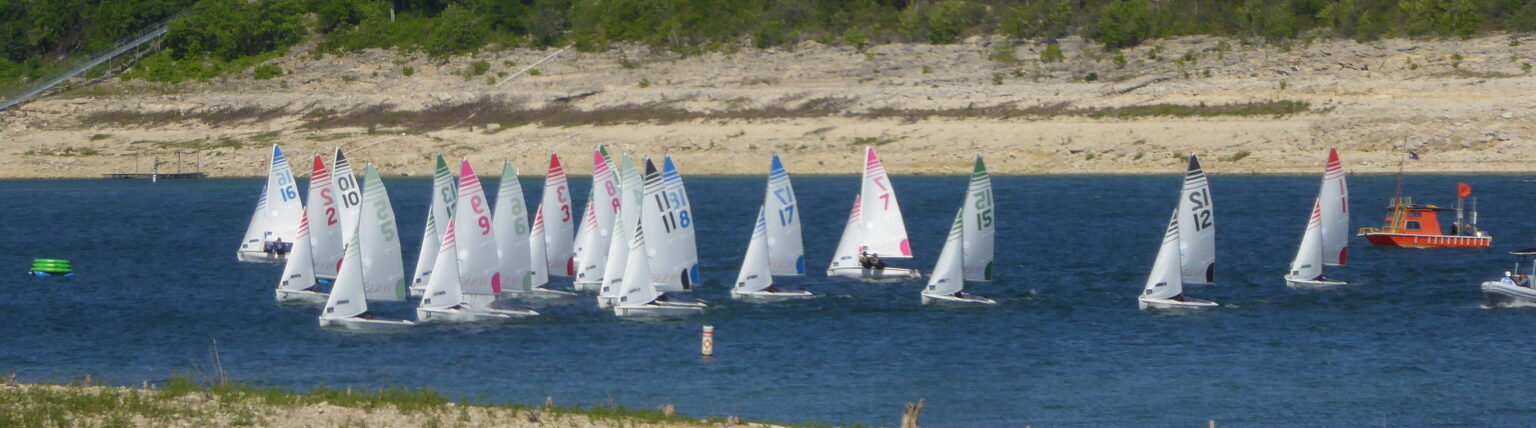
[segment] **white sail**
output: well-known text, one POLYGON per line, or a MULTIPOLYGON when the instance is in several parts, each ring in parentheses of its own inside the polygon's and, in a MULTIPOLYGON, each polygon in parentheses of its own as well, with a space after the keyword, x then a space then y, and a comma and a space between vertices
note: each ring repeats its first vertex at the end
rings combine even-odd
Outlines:
POLYGON ((1336 150, 1331 148, 1319 197, 1321 201, 1321 226, 1323 263, 1332 266, 1341 266, 1346 265, 1348 241, 1350 237, 1348 206, 1348 193, 1345 174, 1336 150))
POLYGON ((1184 178, 1182 191, 1178 207, 1178 220, 1180 227, 1180 252, 1182 281, 1186 284, 1214 284, 1215 240, 1215 230, 1212 199, 1209 183, 1196 155, 1191 154, 1184 178))
MULTIPOLYGON (((691 241, 692 218, 678 193, 667 189, 660 173, 651 160, 647 159, 645 165, 644 191, 640 224, 645 236, 650 262, 650 278, 660 291, 686 291, 691 289, 694 283, 690 281, 697 274, 693 271, 697 268, 696 261, 690 261, 685 251, 685 241, 691 241)), ((625 276, 626 281, 630 279, 627 270, 625 276)))
POLYGON ((239 250, 245 253, 263 253, 266 243, 281 240, 286 243, 294 243, 298 232, 301 212, 304 208, 295 180, 288 162, 278 146, 273 145, 269 166, 269 174, 264 190, 264 201, 259 201, 239 250))
POLYGON ((976 160, 962 213, 963 219, 963 280, 978 281, 988 281, 992 280, 996 229, 992 186, 982 158, 978 156, 976 160))
MULTIPOLYGON (((442 155, 436 155, 432 190, 428 216, 428 224, 439 220, 445 223, 453 217, 453 212, 457 194, 456 183, 442 155)), ((411 282, 415 287, 423 285, 429 280, 440 247, 439 243, 446 234, 446 227, 439 228, 429 224, 428 228, 423 232, 422 246, 418 257, 416 269, 411 282)))
POLYGON ((369 300, 404 301, 407 294, 397 224, 387 191, 373 166, 369 164, 365 168, 364 186, 358 228, 363 276, 363 284, 369 300))
POLYGON ((545 182, 544 191, 539 209, 544 222, 544 240, 546 255, 546 265, 545 274, 551 276, 574 276, 574 266, 573 236, 575 223, 566 176, 558 155, 552 155, 545 182))
POLYGON ((621 204, 619 182, 616 172, 603 146, 598 146, 593 155, 593 183, 587 206, 588 215, 592 216, 590 223, 584 223, 582 232, 588 232, 577 244, 577 281, 594 284, 600 284, 604 274, 608 254, 614 235, 612 227, 615 215, 619 213, 621 204))
MULTIPOLYGON (((591 262, 589 253, 594 253, 592 249, 598 236, 597 229, 598 229, 594 203, 592 204, 594 189, 589 189, 587 200, 573 243, 574 247, 573 268, 576 283, 582 282, 586 279, 582 270, 587 266, 596 264, 591 262)), ((581 286, 577 285, 576 289, 580 290, 581 286)))
MULTIPOLYGON (((509 282, 510 291, 531 291, 533 286, 532 273, 534 264, 530 264, 530 235, 528 213, 521 185, 516 172, 510 162, 504 162, 502 173, 493 211, 493 229, 497 245, 497 253, 503 278, 509 282)), ((535 265, 543 266, 542 262, 535 265)))
POLYGON ((316 155, 313 159, 313 166, 308 191, 307 212, 317 212, 317 221, 309 229, 313 271, 316 276, 323 278, 335 278, 343 255, 342 225, 340 221, 341 213, 331 176, 323 161, 322 156, 316 155))
POLYGON ((309 239, 309 231, 307 217, 307 213, 302 213, 298 238, 291 253, 288 258, 277 289, 297 291, 309 289, 315 286, 316 280, 312 255, 312 247, 309 239))
POLYGON ((496 244, 491 221, 491 207, 478 177, 467 160, 462 160, 457 199, 454 215, 453 228, 456 232, 456 242, 459 265, 459 280, 467 300, 478 305, 488 304, 494 301, 496 295, 501 293, 501 276, 496 244))
POLYGON ((861 189, 860 227, 863 229, 861 246, 866 247, 871 253, 879 255, 883 259, 894 259, 909 258, 913 255, 899 204, 888 175, 872 146, 866 150, 866 164, 861 189))
POLYGON ((639 220, 642 208, 641 203, 643 195, 643 178, 628 155, 622 155, 618 176, 620 180, 620 208, 619 215, 615 216, 614 237, 611 241, 609 253, 605 265, 613 268, 604 270, 603 283, 599 296, 617 300, 622 289, 621 284, 629 254, 630 239, 639 220))
POLYGON ((425 308, 446 308, 463 303, 464 299, 459 278, 454 222, 447 222, 446 233, 439 246, 441 249, 431 270, 442 274, 430 277, 420 307, 425 308))
POLYGON ((549 272, 546 241, 545 237, 544 216, 542 209, 536 209, 532 230, 529 239, 529 253, 532 264, 529 279, 532 287, 542 286, 549 282, 549 272))
POLYGON ((1179 209, 1175 209, 1145 286, 1143 293, 1143 297, 1151 299, 1168 299, 1181 294, 1183 290, 1183 284, 1180 269, 1180 216, 1179 209))
POLYGON ((963 248, 966 207, 962 207, 957 214, 925 290, 924 294, 935 295, 950 295, 962 291, 964 286, 965 252, 963 248))
MULTIPOLYGON (((695 228, 693 224, 696 220, 682 178, 671 157, 668 155, 663 158, 662 179, 667 197, 672 200, 673 209, 679 220, 679 226, 671 236, 673 240, 670 244, 673 251, 677 252, 681 258, 681 264, 686 267, 683 274, 687 277, 682 279, 684 291, 692 289, 692 285, 697 284, 701 281, 699 268, 695 228)), ((669 291, 666 287, 662 291, 669 291)))
POLYGON ((1321 230, 1321 201, 1315 200, 1309 221, 1299 248, 1291 266, 1291 270, 1288 278, 1309 280, 1317 278, 1322 276, 1323 262, 1323 242, 1321 230))
POLYGON ((363 280, 362 256, 360 250, 359 233, 353 232, 352 238, 346 246, 343 261, 332 289, 320 318, 346 318, 360 315, 368 310, 366 301, 367 297, 363 280))
POLYGON ((339 148, 335 150, 333 163, 334 171, 332 182, 340 208, 340 224, 342 231, 342 242, 351 242, 353 233, 359 230, 357 224, 362 202, 361 186, 348 161, 339 148))
POLYGON ((770 266, 767 224, 765 217, 765 208, 760 207, 760 209, 751 239, 735 284, 735 291, 744 292, 753 292, 765 290, 773 284, 770 266))
POLYGON ((449 221, 447 225, 444 237, 438 245, 441 249, 431 270, 440 274, 429 277, 419 308, 444 309, 466 302, 460 281, 460 273, 458 267, 455 222, 449 221))
POLYGON ((435 270, 437 255, 440 251, 440 241, 437 230, 438 228, 436 219, 433 213, 429 210, 422 235, 423 239, 419 251, 416 266, 409 287, 415 290, 424 290, 430 280, 431 275, 435 270))
POLYGON ((638 227, 631 242, 629 258, 626 262, 624 277, 622 281, 622 291, 617 305, 624 306, 635 306, 647 304, 655 300, 661 293, 650 279, 652 277, 647 256, 648 251, 646 238, 642 227, 638 227))
POLYGON ((764 204, 767 216, 771 218, 766 223, 766 238, 770 270, 773 275, 788 276, 806 274, 804 255, 801 215, 798 206, 798 202, 789 176, 778 155, 773 155, 764 204))
POLYGON ((860 226, 861 195, 856 195, 842 236, 834 253, 834 257, 828 269, 829 273, 833 268, 860 266, 859 261, 860 246, 863 241, 864 230, 860 226))

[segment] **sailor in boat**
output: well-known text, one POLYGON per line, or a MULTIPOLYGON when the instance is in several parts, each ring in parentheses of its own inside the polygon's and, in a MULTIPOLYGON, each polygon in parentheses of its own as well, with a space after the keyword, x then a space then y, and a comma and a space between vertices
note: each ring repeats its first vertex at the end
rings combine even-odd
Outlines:
POLYGON ((1513 274, 1507 271, 1505 277, 1500 280, 1507 285, 1529 288, 1532 288, 1529 279, 1529 275, 1519 274, 1513 274))
POLYGON ((863 269, 883 270, 887 265, 881 261, 877 253, 872 253, 868 252, 864 249, 861 249, 860 254, 860 262, 863 269))

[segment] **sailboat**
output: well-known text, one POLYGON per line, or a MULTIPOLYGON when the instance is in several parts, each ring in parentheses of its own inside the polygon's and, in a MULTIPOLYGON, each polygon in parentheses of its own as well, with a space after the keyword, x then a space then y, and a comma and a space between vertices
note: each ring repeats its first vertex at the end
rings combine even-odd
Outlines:
POLYGON ((598 307, 603 308, 610 308, 621 298, 622 283, 631 243, 629 237, 634 234, 633 225, 639 224, 642 209, 643 187, 642 177, 628 154, 622 156, 619 169, 620 187, 620 213, 615 216, 614 237, 611 241, 607 259, 605 265, 612 268, 605 269, 603 273, 603 284, 598 294, 598 307))
POLYGON ((995 242, 994 204, 991 183, 982 158, 978 155, 964 201, 956 216, 927 286, 921 294, 922 304, 971 304, 996 305, 992 299, 965 293, 963 289, 965 280, 991 281, 995 242))
POLYGON ((1318 195, 1315 201, 1308 224, 1290 271, 1285 277, 1288 286, 1300 288, 1314 288, 1347 285, 1347 283, 1323 277, 1322 272, 1325 265, 1342 266, 1346 260, 1348 233, 1348 196, 1345 178, 1336 150, 1330 150, 1329 158, 1318 195))
POLYGON ((279 283, 275 291, 276 299, 279 303, 310 304, 318 304, 325 303, 328 298, 327 294, 317 290, 318 285, 312 255, 312 246, 309 237, 309 231, 307 213, 302 213, 298 239, 295 243, 293 252, 288 258, 279 283))
POLYGON ((458 231, 455 238, 457 250, 457 281, 463 292, 463 301, 474 311, 488 312, 516 317, 537 316, 537 312, 524 309, 505 309, 495 307, 497 296, 502 293, 502 278, 491 217, 492 211, 478 177, 467 160, 462 160, 456 204, 451 228, 458 231))
POLYGON ((273 145, 267 182, 237 253, 237 260, 244 262, 276 262, 285 260, 297 238, 300 220, 304 207, 288 162, 278 146, 273 145))
POLYGON ((503 280, 502 289, 503 296, 524 297, 571 296, 575 294, 562 291, 544 289, 534 284, 534 270, 544 268, 543 255, 539 254, 537 263, 532 262, 529 221, 526 203, 517 173, 509 161, 504 161, 500 183, 492 213, 492 226, 497 248, 496 254, 503 280))
POLYGON ((446 234, 440 244, 441 252, 436 258, 432 271, 440 273, 430 277, 423 296, 416 311, 418 323, 438 322, 459 323, 510 320, 510 316, 488 312, 471 310, 465 301, 458 275, 457 248, 455 242, 455 222, 447 222, 446 234))
POLYGON ((765 209, 760 207, 754 231, 735 284, 731 291, 732 298, 739 300, 764 303, 816 297, 811 293, 803 290, 782 290, 773 284, 769 259, 769 244, 767 234, 767 222, 765 218, 765 209))
MULTIPOLYGON (((666 154, 663 159, 662 176, 665 197, 668 201, 665 205, 670 206, 669 211, 677 216, 677 226, 669 234, 668 251, 677 253, 679 265, 685 268, 677 283, 667 282, 658 283, 662 291, 692 291, 693 286, 701 282, 696 240, 696 227, 692 226, 696 219, 681 176, 671 156, 666 154)), ((653 260, 653 272, 659 267, 653 260)))
POLYGON ((351 242, 352 234, 358 230, 357 224, 362 200, 361 187, 357 178, 353 172, 349 162, 339 147, 334 153, 332 185, 340 206, 339 221, 341 228, 341 239, 343 243, 351 242))
POLYGON ((434 171, 432 192, 426 227, 423 234, 422 244, 410 288, 410 295, 421 296, 424 291, 436 264, 436 258, 439 253, 440 242, 446 236, 446 227, 440 227, 435 224, 439 221, 446 222, 452 218, 456 196, 455 181, 442 155, 437 153, 434 171))
POLYGON ((1181 257, 1180 273, 1184 284, 1214 284, 1215 240, 1214 212, 1209 182, 1198 160, 1198 156, 1192 153, 1189 157, 1178 207, 1178 214, 1181 257))
MULTIPOLYGON (((689 249, 694 248, 693 220, 690 209, 681 190, 670 185, 649 158, 645 162, 644 188, 639 222, 646 233, 646 243, 653 252, 649 254, 649 278, 660 291, 691 291, 698 276, 698 268, 696 252, 690 258, 689 249)), ((626 269, 625 278, 631 273, 626 269)))
POLYGON ((1189 298, 1183 295, 1183 279, 1180 269, 1180 234, 1182 233, 1179 220, 1179 209, 1175 208, 1163 241, 1141 295, 1138 299, 1138 304, 1141 309, 1191 309, 1212 308, 1218 305, 1213 302, 1189 298))
POLYGON ((907 259, 912 257, 912 252, 896 195, 881 161, 872 147, 866 147, 865 166, 860 194, 856 198, 849 220, 827 272, 827 276, 837 276, 868 281, 897 281, 918 278, 921 274, 914 269, 883 266, 883 259, 907 259), (875 264, 867 267, 864 259, 866 255, 882 260, 875 264))
POLYGON ((342 230, 339 207, 331 176, 321 156, 317 155, 313 159, 313 166, 308 191, 307 212, 314 212, 318 214, 317 222, 309 228, 313 274, 318 279, 334 279, 339 269, 343 253, 342 230))
POLYGON ((361 210, 356 227, 347 246, 342 265, 325 308, 319 317, 321 327, 361 331, 390 331, 414 325, 411 321, 380 318, 368 312, 367 300, 386 301, 403 301, 407 294, 395 217, 386 189, 372 165, 365 167, 364 188, 359 203, 361 210))
POLYGON ((557 154, 552 154, 549 167, 546 176, 544 189, 535 228, 543 232, 542 236, 546 269, 541 270, 545 275, 570 277, 575 275, 573 242, 574 222, 567 178, 557 154))
POLYGON ((615 176, 614 168, 603 146, 598 146, 593 152, 593 180, 582 227, 577 236, 576 243, 576 273, 574 288, 579 291, 599 291, 602 285, 602 280, 608 253, 613 236, 614 217, 620 210, 619 178, 615 176))
POLYGON ((778 155, 773 155, 767 187, 749 246, 735 284, 731 292, 733 298, 746 301, 767 302, 815 297, 811 292, 800 290, 782 290, 773 283, 773 275, 798 276, 805 274, 804 255, 800 216, 797 199, 787 172, 778 155))
MULTIPOLYGON (((647 244, 644 226, 637 224, 630 248, 621 285, 623 291, 613 309, 616 316, 625 317, 677 317, 703 313, 704 304, 686 305, 670 304, 665 293, 659 290, 653 282, 647 255, 647 244)), ((648 168, 652 165, 647 160, 648 168)))

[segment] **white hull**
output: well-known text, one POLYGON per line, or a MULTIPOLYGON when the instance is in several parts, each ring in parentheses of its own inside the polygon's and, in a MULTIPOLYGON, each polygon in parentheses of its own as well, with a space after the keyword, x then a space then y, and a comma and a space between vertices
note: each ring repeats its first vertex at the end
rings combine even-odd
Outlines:
POLYGON ((511 316, 461 308, 420 308, 416 309, 417 318, 420 323, 464 323, 487 322, 506 321, 512 319, 511 316))
POLYGON ((311 290, 297 290, 299 291, 277 289, 275 292, 276 299, 278 303, 287 304, 317 304, 321 305, 325 304, 328 298, 328 294, 311 290))
POLYGON ((1349 285, 1343 281, 1330 280, 1325 278, 1315 279, 1306 279, 1292 278, 1288 276, 1285 278, 1288 286, 1293 288, 1304 289, 1326 288, 1349 285))
POLYGON ((573 290, 580 292, 593 292, 600 291, 602 285, 602 281, 594 282, 577 281, 573 285, 573 290))
POLYGON ((1164 299, 1156 299, 1138 298, 1139 306, 1141 310, 1156 309, 1179 310, 1194 310, 1214 308, 1220 306, 1214 302, 1195 299, 1187 299, 1183 301, 1164 299))
POLYGON ((992 299, 967 293, 962 293, 962 297, 956 297, 953 295, 937 295, 921 294, 922 305, 964 306, 990 306, 998 304, 992 299))
POLYGON ((610 308, 616 305, 618 298, 614 297, 604 297, 600 296, 598 299, 598 307, 606 309, 606 308, 610 308))
POLYGON ((273 263, 286 262, 288 256, 284 255, 279 255, 275 253, 269 254, 262 251, 237 251, 237 259, 239 262, 258 263, 273 263))
POLYGON ((1488 281, 1481 284, 1482 291, 1490 306, 1532 305, 1536 305, 1536 289, 1527 288, 1509 284, 1499 281, 1488 281))
POLYGON ((408 288, 408 293, 410 297, 421 297, 425 295, 425 284, 418 284, 412 285, 408 288))
POLYGON ((389 332, 402 331, 416 324, 407 320, 379 319, 368 319, 353 317, 346 318, 320 318, 319 323, 322 328, 360 332, 389 332))
POLYGON ((786 290, 774 292, 767 291, 747 292, 742 292, 732 291, 731 295, 733 299, 751 303, 769 303, 796 300, 810 299, 816 297, 813 293, 802 290, 786 290))
POLYGON ((700 306, 684 306, 649 304, 637 306, 616 306, 613 308, 615 315, 622 317, 655 317, 659 318, 674 317, 684 317, 703 313, 704 308, 700 306))
POLYGON ((827 276, 840 277, 872 282, 887 282, 902 281, 921 278, 920 272, 914 269, 894 267, 887 267, 883 269, 864 269, 860 267, 837 267, 828 269, 827 276))
POLYGON ((530 309, 509 309, 486 307, 472 306, 468 309, 475 312, 504 316, 512 318, 525 318, 539 316, 539 313, 530 309))
POLYGON ((576 293, 559 290, 548 289, 540 287, 535 287, 530 291, 525 292, 521 291, 504 291, 500 296, 511 299, 562 299, 578 297, 576 293))

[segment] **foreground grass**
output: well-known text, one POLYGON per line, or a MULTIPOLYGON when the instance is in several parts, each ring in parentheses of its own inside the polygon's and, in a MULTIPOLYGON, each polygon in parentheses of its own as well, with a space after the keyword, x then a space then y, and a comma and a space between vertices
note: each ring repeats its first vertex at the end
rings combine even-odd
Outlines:
POLYGON ((215 125, 264 122, 288 115, 302 115, 303 129, 314 130, 355 127, 386 128, 418 133, 436 131, 456 126, 475 126, 495 124, 508 128, 532 124, 555 127, 606 126, 643 123, 664 124, 693 121, 799 119, 803 118, 846 117, 869 119, 896 118, 911 122, 929 119, 1041 119, 1068 117, 1132 119, 1158 117, 1224 117, 1283 116, 1310 112, 1310 104, 1303 101, 1284 100, 1212 105, 1157 104, 1115 107, 1077 107, 1064 103, 1022 107, 1010 105, 940 109, 874 109, 863 112, 848 112, 849 100, 828 97, 809 100, 798 105, 714 111, 691 111, 660 103, 631 104, 583 110, 564 102, 549 103, 536 107, 487 98, 458 104, 436 106, 420 110, 397 110, 391 105, 380 105, 348 111, 320 109, 300 113, 281 108, 231 108, 192 112, 153 112, 111 111, 94 113, 83 117, 83 123, 96 125, 152 126, 181 122, 215 125))
POLYGON ((91 386, 86 384, 58 385, 19 384, 12 382, 0 386, 0 427, 157 426, 184 424, 211 426, 412 426, 433 427, 498 425, 503 426, 591 426, 595 427, 674 426, 781 426, 739 421, 738 417, 702 419, 675 414, 668 409, 633 409, 618 405, 585 408, 553 405, 533 406, 511 403, 455 403, 432 388, 391 388, 371 390, 320 387, 304 392, 243 383, 201 384, 186 376, 175 376, 162 384, 137 388, 91 386))

